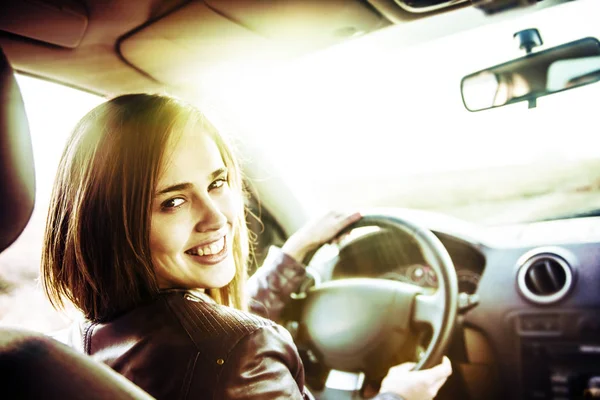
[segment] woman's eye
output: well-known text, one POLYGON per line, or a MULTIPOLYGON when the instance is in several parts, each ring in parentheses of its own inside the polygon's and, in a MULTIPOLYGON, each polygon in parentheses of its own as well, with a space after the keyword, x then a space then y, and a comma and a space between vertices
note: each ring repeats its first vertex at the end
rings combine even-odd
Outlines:
POLYGON ((222 187, 228 183, 228 182, 226 178, 220 178, 211 183, 210 187, 209 185, 209 190, 218 189, 222 187))
POLYGON ((186 202, 183 198, 174 198, 166 201, 162 203, 161 207, 164 209, 172 209, 177 208, 186 202))

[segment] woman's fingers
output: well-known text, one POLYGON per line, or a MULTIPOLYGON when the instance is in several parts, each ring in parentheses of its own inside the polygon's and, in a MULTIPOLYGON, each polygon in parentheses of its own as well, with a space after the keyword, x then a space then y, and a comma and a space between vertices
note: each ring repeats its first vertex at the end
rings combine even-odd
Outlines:
POLYGON ((347 212, 331 211, 312 222, 309 222, 304 229, 304 233, 312 238, 314 245, 321 245, 330 242, 335 239, 340 232, 348 226, 362 218, 359 212, 347 212))
POLYGON ((415 400, 429 400, 434 398, 449 376, 452 372, 450 360, 445 356, 441 363, 429 369, 414 371, 410 370, 416 365, 413 363, 404 363, 391 368, 382 382, 381 388, 381 392, 390 392, 398 394, 406 399, 415 400))
POLYGON ((441 363, 436 366, 435 366, 430 369, 424 371, 430 371, 432 375, 438 379, 444 379, 451 375, 452 373, 452 368, 450 360, 445 356, 444 356, 441 363))
POLYGON ((338 213, 334 215, 335 220, 331 230, 328 233, 331 243, 338 243, 347 236, 347 233, 343 235, 339 236, 338 235, 340 232, 353 223, 361 219, 361 215, 359 212, 354 212, 350 213, 338 213))
POLYGON ((390 369, 394 369, 397 371, 395 372, 411 371, 414 367, 416 364, 413 362, 406 362, 404 363, 393 367, 390 369))
POLYGON ((437 393, 445 383, 450 375, 452 374, 452 368, 450 360, 449 360, 445 355, 441 363, 429 369, 418 371, 417 372, 428 376, 425 378, 429 383, 429 391, 435 396, 437 393))
POLYGON ((307 254, 325 243, 329 242, 338 235, 340 231, 361 218, 360 213, 356 212, 334 212, 332 211, 318 218, 312 220, 307 223, 290 237, 283 246, 282 249, 285 253, 301 262, 307 254))

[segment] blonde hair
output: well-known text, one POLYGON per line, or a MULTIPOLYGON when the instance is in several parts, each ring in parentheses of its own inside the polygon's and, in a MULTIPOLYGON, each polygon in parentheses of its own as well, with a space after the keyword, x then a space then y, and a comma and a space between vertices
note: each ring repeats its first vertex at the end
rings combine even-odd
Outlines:
POLYGON ((237 272, 233 280, 226 287, 207 291, 218 303, 246 310, 244 287, 249 246, 243 198, 244 192, 242 175, 232 147, 197 108, 168 96, 145 94, 131 94, 117 97, 93 109, 76 126, 62 155, 53 189, 46 226, 41 268, 43 288, 54 307, 63 308, 65 299, 74 304, 91 321, 107 321, 157 296, 159 291, 150 252, 149 239, 152 200, 168 141, 189 124, 195 124, 211 136, 217 145, 229 174, 229 186, 240 195, 238 218, 233 224, 234 231, 232 249, 237 272))

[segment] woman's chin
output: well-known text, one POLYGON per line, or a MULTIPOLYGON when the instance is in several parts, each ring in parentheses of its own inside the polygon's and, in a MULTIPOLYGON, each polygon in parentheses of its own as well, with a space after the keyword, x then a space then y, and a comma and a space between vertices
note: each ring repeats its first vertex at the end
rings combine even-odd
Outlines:
POLYGON ((236 274, 236 270, 234 258, 230 255, 213 264, 200 263, 187 254, 184 261, 187 265, 182 265, 178 263, 160 263, 155 261, 157 265, 157 275, 161 289, 174 288, 201 289, 218 289, 227 286, 234 278, 236 274))
POLYGON ((204 287, 212 289, 218 289, 226 286, 234 279, 236 272, 235 264, 233 258, 228 258, 222 262, 217 265, 211 267, 210 273, 204 276, 204 287))

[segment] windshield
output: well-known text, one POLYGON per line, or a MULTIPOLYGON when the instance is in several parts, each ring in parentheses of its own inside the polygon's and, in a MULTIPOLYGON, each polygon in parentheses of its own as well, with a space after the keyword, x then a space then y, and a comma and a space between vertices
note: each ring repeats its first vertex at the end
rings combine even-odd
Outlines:
MULTIPOLYGON (((401 46, 421 22, 397 26, 306 58, 278 73, 268 70, 240 77, 240 81, 231 82, 227 100, 233 114, 240 119, 251 134, 247 140, 257 142, 261 149, 260 157, 268 157, 275 167, 258 178, 280 175, 304 202, 318 208, 363 207, 406 207, 437 211, 480 224, 505 224, 554 218, 587 212, 600 207, 600 140, 596 115, 600 83, 538 99, 537 109, 528 109, 526 102, 474 114, 463 107, 460 92, 460 78, 477 70, 523 56, 512 36, 516 31, 537 27, 544 41, 541 50, 587 36, 600 37, 600 28, 596 17, 600 12, 600 1, 581 1, 566 4, 424 43, 417 46, 401 46)), ((450 14, 459 19, 458 12, 480 12, 467 8, 450 14)), ((435 28, 436 20, 432 18, 428 26, 435 28)))

